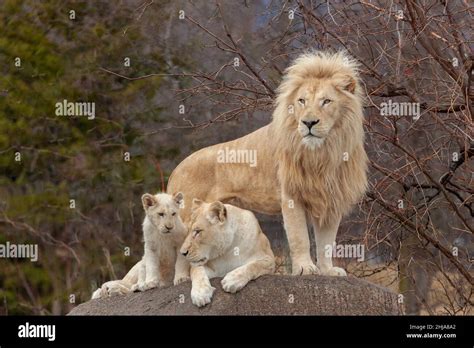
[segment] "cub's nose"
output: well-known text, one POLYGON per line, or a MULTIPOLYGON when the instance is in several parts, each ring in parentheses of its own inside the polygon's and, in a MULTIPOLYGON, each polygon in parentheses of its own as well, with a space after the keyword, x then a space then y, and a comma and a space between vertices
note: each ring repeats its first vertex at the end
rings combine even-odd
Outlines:
POLYGON ((166 225, 165 224, 165 228, 169 231, 174 227, 170 227, 166 225))
POLYGON ((315 121, 303 121, 301 122, 307 126, 310 131, 311 129, 314 125, 318 124, 320 120, 319 119, 315 121))
POLYGON ((187 256, 189 252, 188 250, 182 251, 184 250, 181 250, 181 254, 184 256, 187 256))

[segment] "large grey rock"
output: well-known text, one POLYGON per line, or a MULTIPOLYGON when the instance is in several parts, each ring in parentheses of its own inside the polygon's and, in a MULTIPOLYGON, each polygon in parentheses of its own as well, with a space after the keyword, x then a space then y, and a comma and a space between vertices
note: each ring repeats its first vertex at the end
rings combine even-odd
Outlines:
POLYGON ((166 288, 154 289, 141 293, 136 293, 104 299, 92 300, 79 305, 71 311, 68 315, 393 315, 402 314, 397 301, 397 295, 390 290, 357 278, 347 277, 267 275, 249 283, 246 287, 236 294, 225 293, 220 286, 220 278, 210 281, 216 289, 212 303, 202 308, 198 308, 191 303, 190 295, 191 283, 187 282, 179 285, 166 288))

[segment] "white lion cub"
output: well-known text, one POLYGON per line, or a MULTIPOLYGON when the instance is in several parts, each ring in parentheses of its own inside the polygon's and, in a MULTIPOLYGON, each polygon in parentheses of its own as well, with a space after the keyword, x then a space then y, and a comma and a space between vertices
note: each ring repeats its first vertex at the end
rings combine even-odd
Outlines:
POLYGON ((164 193, 153 195, 147 193, 142 196, 142 202, 146 214, 143 224, 144 246, 144 257, 129 272, 123 279, 107 282, 94 292, 92 298, 104 297, 136 291, 143 291, 160 286, 166 286, 172 283, 176 285, 189 279, 189 265, 184 256, 178 252, 187 234, 187 230, 179 215, 179 210, 183 200, 182 192, 172 196, 164 193))
POLYGON ((215 288, 211 286, 209 279, 216 277, 224 277, 221 282, 224 291, 234 293, 243 288, 248 282, 265 274, 270 274, 274 272, 275 264, 274 256, 267 238, 261 230, 258 221, 252 212, 227 204, 219 202, 207 203, 194 198, 190 223, 191 230, 182 246, 180 251, 191 264, 191 276, 192 284, 191 297, 193 304, 200 307, 210 303, 215 288))

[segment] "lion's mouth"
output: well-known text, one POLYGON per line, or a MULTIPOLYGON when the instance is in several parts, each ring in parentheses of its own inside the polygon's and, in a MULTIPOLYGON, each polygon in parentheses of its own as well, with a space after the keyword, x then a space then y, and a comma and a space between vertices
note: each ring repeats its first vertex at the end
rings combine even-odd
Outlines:
POLYGON ((311 133, 309 133, 305 135, 304 138, 309 138, 313 137, 315 138, 322 139, 322 137, 318 135, 311 133))

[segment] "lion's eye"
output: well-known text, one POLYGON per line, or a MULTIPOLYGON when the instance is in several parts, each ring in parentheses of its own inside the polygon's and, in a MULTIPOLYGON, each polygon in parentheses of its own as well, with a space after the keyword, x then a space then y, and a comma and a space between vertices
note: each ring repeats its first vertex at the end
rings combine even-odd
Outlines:
POLYGON ((193 237, 195 237, 201 233, 203 231, 201 230, 197 229, 193 231, 193 237))
POLYGON ((298 101, 301 105, 305 105, 305 99, 301 98, 299 98, 298 101))
POLYGON ((164 217, 164 213, 160 213, 158 214, 160 217, 164 217))
POLYGON ((172 216, 175 216, 176 214, 176 212, 174 212, 173 211, 172 216))
POLYGON ((332 100, 328 99, 324 99, 322 105, 323 106, 328 104, 332 102, 332 100))

